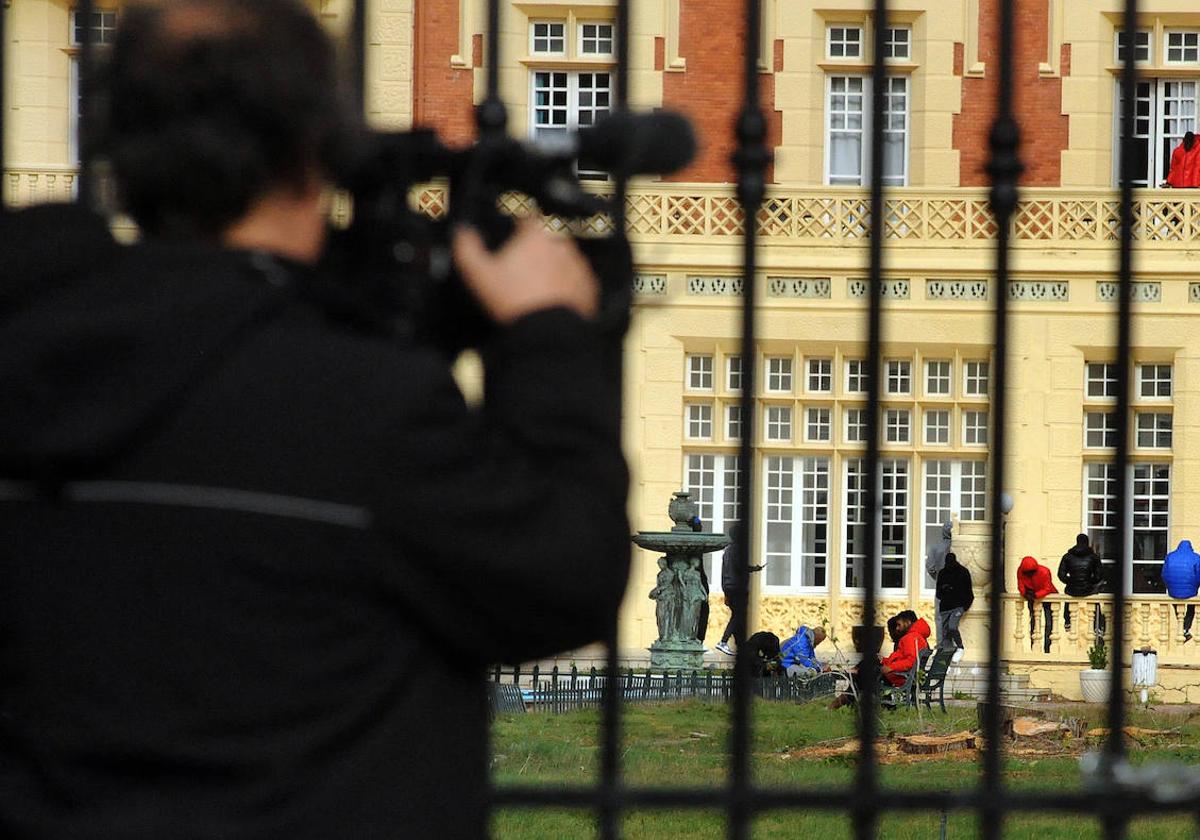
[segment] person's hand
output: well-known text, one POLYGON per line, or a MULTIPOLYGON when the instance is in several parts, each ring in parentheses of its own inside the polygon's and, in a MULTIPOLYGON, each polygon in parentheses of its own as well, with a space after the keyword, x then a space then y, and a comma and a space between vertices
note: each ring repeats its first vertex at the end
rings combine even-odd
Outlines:
POLYGON ((540 310, 565 307, 588 319, 596 313, 598 305, 598 282, 585 258, 569 238, 545 231, 538 222, 527 219, 519 222, 509 240, 495 253, 488 251, 480 234, 472 228, 460 228, 454 234, 452 243, 453 257, 465 284, 493 320, 503 325, 540 310))
POLYGON ((887 674, 892 673, 893 669, 889 666, 881 664, 879 669, 881 674, 887 674))

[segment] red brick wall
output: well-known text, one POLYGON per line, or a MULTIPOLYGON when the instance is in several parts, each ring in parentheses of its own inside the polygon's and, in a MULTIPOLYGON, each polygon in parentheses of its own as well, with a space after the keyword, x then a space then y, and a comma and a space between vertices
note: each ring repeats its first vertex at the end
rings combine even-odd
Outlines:
MULTIPOLYGON (((414 16, 413 103, 414 125, 436 128, 444 142, 454 145, 469 143, 475 134, 473 106, 473 74, 471 70, 450 67, 450 58, 458 51, 459 3, 445 0, 415 0, 414 16)), ((481 45, 474 38, 471 47, 473 63, 478 63, 481 45)))
MULTIPOLYGON (((1061 186, 1060 152, 1068 148, 1068 117, 1062 114, 1062 86, 1060 78, 1041 78, 1038 73, 1038 64, 1047 61, 1046 48, 1048 37, 1048 0, 1015 0, 1016 44, 1014 58, 1014 108, 1022 136, 1021 157, 1026 167, 1020 183, 1032 186, 1061 186)), ((980 0, 979 60, 986 64, 985 78, 964 78, 962 88, 963 108, 953 121, 953 147, 961 151, 960 184, 964 186, 982 186, 988 183, 984 168, 988 158, 988 134, 995 111, 998 70, 998 28, 996 17, 999 0, 980 0)), ((1061 56, 1063 76, 1070 73, 1070 47, 1064 44, 1061 56)))
MULTIPOLYGON (((698 156, 689 167, 671 178, 678 181, 731 182, 737 178, 730 158, 735 148, 734 125, 743 97, 744 0, 683 0, 680 5, 679 50, 687 65, 684 72, 665 72, 663 78, 663 107, 685 113, 694 123, 699 143, 698 156)), ((781 143, 781 115, 775 108, 775 75, 759 74, 762 105, 767 117, 767 146, 773 150, 781 143)), ((776 42, 766 60, 777 69, 782 66, 782 42, 776 42)), ((766 174, 773 181, 773 167, 766 174)))

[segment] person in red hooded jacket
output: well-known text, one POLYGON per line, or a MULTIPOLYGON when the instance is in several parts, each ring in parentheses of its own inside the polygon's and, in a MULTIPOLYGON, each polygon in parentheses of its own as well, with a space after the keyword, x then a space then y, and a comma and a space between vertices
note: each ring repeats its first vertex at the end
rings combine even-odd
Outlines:
MULTIPOLYGON (((1027 601, 1030 615, 1030 633, 1032 638, 1035 626, 1034 611, 1034 603, 1050 594, 1057 594, 1049 568, 1039 564, 1033 556, 1027 556, 1022 559, 1017 572, 1017 587, 1019 595, 1027 601)), ((1044 619, 1044 652, 1050 653, 1050 640, 1053 624, 1052 604, 1043 603, 1044 619)))
POLYGON ((1200 187, 1200 143, 1196 143, 1196 137, 1193 132, 1189 131, 1184 134, 1181 142, 1172 152, 1166 185, 1175 188, 1191 188, 1200 187))
MULTIPOLYGON (((894 651, 880 661, 879 669, 880 679, 894 686, 903 686, 907 674, 918 661, 920 651, 929 647, 928 640, 931 634, 931 629, 927 622, 911 610, 904 610, 893 619, 901 635, 894 651)), ((853 702, 854 698, 850 693, 842 693, 832 702, 829 708, 834 710, 853 702)), ((860 672, 857 667, 851 670, 852 677, 861 690, 860 672)))

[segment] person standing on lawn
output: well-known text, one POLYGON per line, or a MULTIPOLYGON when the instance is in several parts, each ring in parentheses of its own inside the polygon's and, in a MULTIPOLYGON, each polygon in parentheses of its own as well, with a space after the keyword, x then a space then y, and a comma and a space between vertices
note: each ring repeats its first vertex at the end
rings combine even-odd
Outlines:
POLYGON ((951 552, 945 556, 945 563, 937 578, 936 593, 939 609, 937 614, 938 634, 937 640, 940 647, 952 643, 956 648, 952 658, 955 663, 964 657, 964 644, 958 628, 963 615, 970 608, 974 599, 972 579, 969 570, 959 563, 955 554, 951 552))
MULTIPOLYGON (((1022 560, 1017 573, 1017 587, 1019 595, 1027 601, 1030 617, 1030 628, 1031 638, 1034 631, 1034 605, 1036 601, 1043 599, 1050 594, 1056 594, 1057 590, 1053 583, 1051 573, 1048 568, 1037 563, 1036 559, 1031 556, 1026 556, 1022 560)), ((1043 602, 1044 622, 1044 653, 1050 653, 1050 641, 1053 625, 1053 613, 1051 604, 1043 602)))
MULTIPOLYGON (((737 558, 737 542, 740 531, 740 524, 735 524, 730 527, 728 535, 732 541, 723 554, 721 576, 725 602, 732 612, 721 639, 715 649, 727 655, 734 655, 734 650, 727 644, 734 635, 734 630, 737 625, 737 611, 743 600, 739 597, 741 593, 735 569, 737 558)), ((748 567, 751 573, 762 571, 764 565, 753 565, 748 567)))

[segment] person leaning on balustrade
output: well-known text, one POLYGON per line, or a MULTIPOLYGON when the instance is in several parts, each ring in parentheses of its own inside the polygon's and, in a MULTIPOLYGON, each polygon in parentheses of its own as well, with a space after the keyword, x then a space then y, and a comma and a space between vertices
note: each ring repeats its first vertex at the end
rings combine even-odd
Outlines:
MULTIPOLYGON (((1030 617, 1030 631, 1031 639, 1035 628, 1034 607, 1036 601, 1044 599, 1048 595, 1057 593, 1049 568, 1038 563, 1033 556, 1025 556, 1020 563, 1017 574, 1017 590, 1020 596, 1025 599, 1028 605, 1030 617)), ((1051 637, 1053 625, 1053 613, 1052 604, 1043 602, 1044 628, 1044 653, 1050 653, 1051 637)))
POLYGON ((1184 134, 1180 143, 1172 152, 1167 179, 1162 186, 1177 188, 1191 188, 1200 187, 1200 146, 1193 132, 1189 131, 1184 134))
MULTIPOLYGON (((1200 591, 1200 554, 1195 552, 1189 540, 1182 540, 1177 547, 1166 555, 1161 571, 1161 577, 1169 596, 1174 599, 1185 600, 1195 599, 1200 591)), ((1192 637, 1191 629, 1195 615, 1195 604, 1188 602, 1183 619, 1183 638, 1186 644, 1192 637)), ((1178 619, 1178 609, 1175 615, 1178 619)))
POLYGON ((121 25, 96 92, 104 98, 99 147, 112 166, 123 207, 140 224, 142 242, 118 247, 101 217, 75 205, 0 214, 0 639, 0 836, 25 840, 480 838, 487 836, 488 741, 486 663, 524 661, 599 640, 614 623, 628 573, 627 473, 620 446, 619 335, 596 324, 597 280, 573 242, 526 223, 494 253, 474 231, 459 231, 451 244, 459 273, 490 319, 484 407, 467 408, 444 353, 397 336, 384 318, 349 294, 357 278, 327 278, 316 265, 327 224, 327 175, 349 105, 337 78, 334 46, 301 0, 178 0, 123 8, 121 25))

